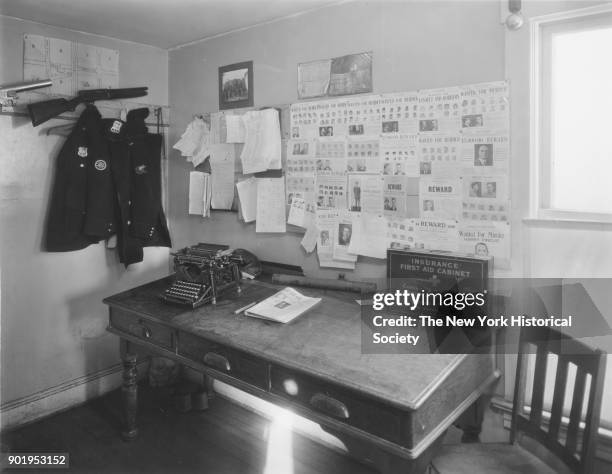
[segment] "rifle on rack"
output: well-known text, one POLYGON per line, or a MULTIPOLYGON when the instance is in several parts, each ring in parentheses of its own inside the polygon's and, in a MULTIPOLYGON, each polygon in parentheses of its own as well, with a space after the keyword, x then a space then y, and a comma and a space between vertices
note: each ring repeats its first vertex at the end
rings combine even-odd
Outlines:
POLYGON ((148 93, 148 87, 138 87, 134 88, 112 89, 100 89, 82 90, 78 91, 77 96, 71 99, 60 98, 48 100, 30 104, 27 107, 33 126, 37 126, 65 112, 74 110, 76 106, 82 103, 92 103, 96 101, 105 100, 122 99, 146 96, 148 93))

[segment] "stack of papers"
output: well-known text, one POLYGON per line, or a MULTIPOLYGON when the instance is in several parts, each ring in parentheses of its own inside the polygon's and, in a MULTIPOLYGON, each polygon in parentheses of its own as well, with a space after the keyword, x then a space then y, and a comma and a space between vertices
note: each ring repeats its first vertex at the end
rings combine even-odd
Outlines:
POLYGON ((321 298, 308 297, 289 287, 287 287, 245 311, 245 315, 282 323, 287 323, 308 311, 321 301, 321 298))

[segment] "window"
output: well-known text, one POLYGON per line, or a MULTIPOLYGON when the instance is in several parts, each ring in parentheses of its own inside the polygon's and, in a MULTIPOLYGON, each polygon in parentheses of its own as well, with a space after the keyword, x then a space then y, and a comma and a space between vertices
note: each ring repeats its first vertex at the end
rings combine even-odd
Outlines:
POLYGON ((602 13, 579 16, 566 15, 562 18, 535 20, 532 25, 532 37, 534 41, 533 86, 534 117, 532 138, 535 142, 532 148, 534 159, 533 205, 534 217, 605 221, 612 221, 612 10, 602 13))

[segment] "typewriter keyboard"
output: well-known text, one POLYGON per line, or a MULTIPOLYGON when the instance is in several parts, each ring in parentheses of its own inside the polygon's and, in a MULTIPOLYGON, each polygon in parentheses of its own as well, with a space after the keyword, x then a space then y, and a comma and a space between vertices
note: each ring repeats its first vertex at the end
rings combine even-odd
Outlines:
POLYGON ((206 297, 208 294, 207 285, 183 280, 176 280, 171 286, 162 293, 161 298, 165 301, 189 306, 194 308, 206 303, 206 297))

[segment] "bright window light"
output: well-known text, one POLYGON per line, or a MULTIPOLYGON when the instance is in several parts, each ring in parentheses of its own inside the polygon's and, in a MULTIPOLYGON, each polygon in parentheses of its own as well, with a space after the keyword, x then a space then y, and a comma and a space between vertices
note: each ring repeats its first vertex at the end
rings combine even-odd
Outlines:
POLYGON ((554 209, 608 214, 612 212, 612 27, 553 34, 551 38, 550 111, 550 208, 554 209))

